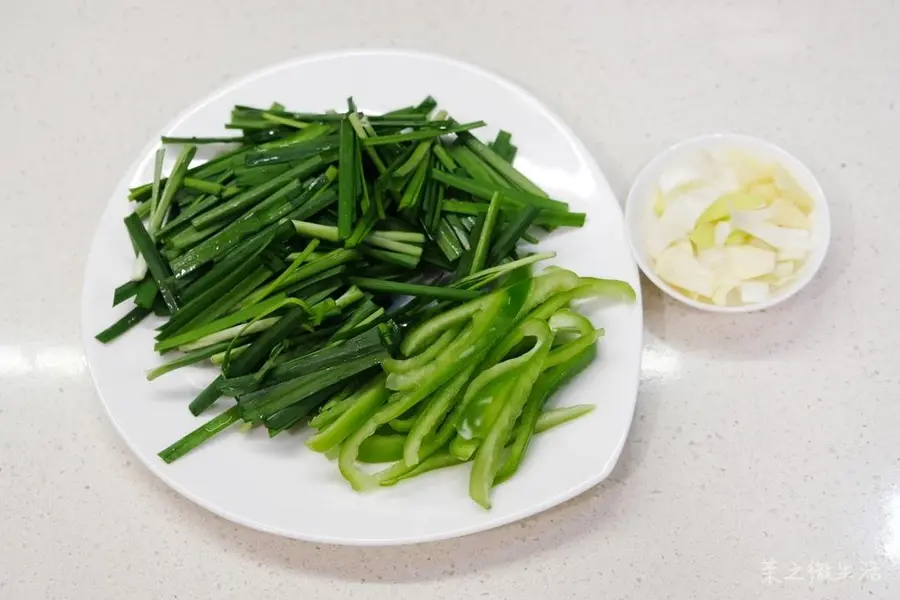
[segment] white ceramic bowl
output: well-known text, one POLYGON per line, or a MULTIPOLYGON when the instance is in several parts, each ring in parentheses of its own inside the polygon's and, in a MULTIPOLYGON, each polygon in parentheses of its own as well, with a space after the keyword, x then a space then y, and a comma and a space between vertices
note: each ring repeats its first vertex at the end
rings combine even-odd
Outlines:
POLYGON ((795 294, 810 282, 822 264, 830 242, 830 216, 825 196, 818 182, 809 169, 795 157, 783 149, 769 142, 753 137, 736 134, 710 134, 688 139, 672 146, 655 157, 640 173, 630 189, 625 208, 625 219, 630 244, 637 263, 642 271, 653 283, 667 294, 683 303, 704 311, 720 313, 743 313, 767 309, 783 302, 795 294), (782 287, 766 301, 744 305, 720 306, 697 301, 686 296, 661 279, 654 271, 646 249, 644 229, 650 214, 656 186, 662 172, 674 161, 701 150, 716 152, 729 149, 740 150, 761 158, 772 160, 787 169, 815 202, 815 208, 810 215, 812 226, 811 232, 813 247, 800 272, 793 281, 782 287))

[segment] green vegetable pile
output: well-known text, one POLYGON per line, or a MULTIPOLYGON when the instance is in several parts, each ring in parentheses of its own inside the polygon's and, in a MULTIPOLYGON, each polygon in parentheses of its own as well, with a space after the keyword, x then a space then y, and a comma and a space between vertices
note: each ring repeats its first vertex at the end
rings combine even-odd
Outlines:
POLYGON ((304 423, 316 431, 306 446, 336 459, 341 473, 356 490, 392 484, 437 468, 471 462, 470 496, 489 508, 491 488, 515 474, 533 435, 587 413, 591 406, 546 409, 550 396, 594 360, 601 331, 571 307, 584 298, 634 299, 634 290, 625 282, 582 277, 554 266, 532 276, 532 265, 554 254, 522 252, 518 242, 537 243, 541 233, 563 226, 581 227, 585 217, 550 197, 511 165, 517 152, 507 131, 486 145, 469 132, 485 123, 456 123, 431 99, 381 115, 365 115, 349 98, 346 112, 295 113, 276 103, 268 109, 236 106, 226 127, 241 134, 222 138, 163 138, 151 182, 130 190, 137 209, 124 220, 136 254, 133 277, 114 291, 114 305, 133 298, 134 309, 96 337, 107 344, 152 313, 167 318, 157 330, 155 350, 174 357, 149 372, 148 380, 187 365, 208 361, 221 366, 221 374, 189 404, 192 413, 199 416, 222 397, 233 398, 234 405, 159 453, 170 463, 234 423, 265 426, 271 437, 304 423), (209 161, 191 167, 199 144, 228 144, 209 161), (164 152, 169 144, 181 149, 169 176, 163 177, 164 152), (360 468, 360 463, 392 463, 376 473, 360 468))

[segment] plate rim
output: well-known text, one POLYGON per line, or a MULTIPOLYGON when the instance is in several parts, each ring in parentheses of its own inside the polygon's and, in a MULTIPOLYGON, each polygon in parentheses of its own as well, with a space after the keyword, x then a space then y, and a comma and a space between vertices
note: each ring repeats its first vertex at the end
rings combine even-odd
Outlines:
MULTIPOLYGON (((95 342, 93 335, 85 329, 85 314, 88 291, 88 272, 97 251, 99 232, 107 212, 113 208, 113 196, 106 203, 94 229, 83 272, 80 319, 82 348, 94 388, 109 420, 129 450, 150 472, 171 489, 200 507, 223 519, 254 530, 302 541, 344 546, 391 547, 448 540, 490 530, 531 517, 575 498, 608 478, 621 456, 633 423, 640 386, 642 356, 644 343, 643 306, 639 267, 629 247, 626 248, 630 269, 637 284, 635 288, 638 326, 638 353, 633 376, 635 387, 627 425, 616 444, 616 450, 596 475, 543 501, 485 522, 436 533, 389 539, 357 539, 301 534, 290 530, 269 526, 228 510, 194 493, 166 475, 158 462, 142 455, 114 417, 99 385, 90 356, 90 344, 95 342)), ((139 152, 112 189, 112 196, 123 184, 126 189, 144 162, 150 160, 151 151, 160 144, 159 137, 172 130, 208 103, 264 76, 310 62, 358 56, 402 56, 438 61, 482 75, 520 95, 539 108, 584 156, 588 157, 590 165, 601 175, 598 182, 615 201, 615 209, 623 229, 625 245, 629 245, 623 207, 593 155, 559 115, 530 91, 502 75, 474 64, 441 54, 408 49, 388 48, 353 48, 305 54, 253 70, 230 80, 189 105, 166 123, 139 152)))

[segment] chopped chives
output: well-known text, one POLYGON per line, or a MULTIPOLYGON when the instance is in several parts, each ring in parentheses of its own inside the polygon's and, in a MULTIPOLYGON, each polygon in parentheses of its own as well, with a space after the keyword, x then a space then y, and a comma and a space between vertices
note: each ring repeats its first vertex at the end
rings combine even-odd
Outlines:
POLYGON ((113 303, 113 307, 128 299, 136 295, 140 284, 140 282, 132 281, 128 281, 114 290, 113 303))
POLYGON ((131 237, 147 264, 148 268, 158 287, 168 308, 173 313, 178 310, 179 304, 174 291, 169 284, 170 273, 169 268, 163 260, 142 222, 135 212, 125 218, 125 223, 131 237))
POLYGON ((304 129, 309 126, 309 123, 302 122, 294 119, 269 112, 265 112, 261 115, 264 120, 283 125, 300 129, 304 129))
POLYGON ((148 371, 146 380, 151 381, 163 375, 179 368, 200 362, 213 356, 214 355, 227 349, 230 344, 230 340, 211 345, 195 351, 187 353, 164 363, 148 371))
POLYGON ((144 308, 151 309, 159 291, 156 281, 152 277, 148 277, 140 282, 136 295, 135 300, 136 305, 144 308))
POLYGON ((351 235, 358 211, 356 206, 358 181, 357 166, 357 139, 352 125, 347 118, 341 121, 340 136, 339 167, 338 178, 338 234, 340 239, 346 239, 351 235))
POLYGON ((481 295, 477 292, 454 288, 424 285, 389 281, 360 277, 350 277, 348 281, 362 289, 384 293, 413 296, 455 301, 465 301, 475 299, 481 295))
POLYGON ((488 147, 472 135, 463 133, 458 137, 469 149, 493 168, 505 179, 521 190, 540 197, 548 197, 545 192, 519 171, 511 166, 509 162, 488 147))
MULTIPOLYGON (((161 182, 161 176, 165 153, 165 148, 160 147, 155 154, 154 167, 154 172, 151 191, 150 202, 150 214, 153 215, 156 211, 159 202, 159 198, 161 182)), ((157 230, 153 230, 154 234, 157 230)))
POLYGON ((137 306, 109 327, 96 335, 95 339, 105 344, 115 339, 139 323, 150 314, 151 310, 137 306))
POLYGON ((540 210, 532 205, 515 214, 503 227, 498 235, 490 251, 490 262, 495 263, 511 253, 515 248, 517 241, 525 235, 527 230, 535 221, 540 214, 540 210))
POLYGON ((319 156, 314 156, 280 175, 237 195, 226 202, 195 218, 192 222, 195 227, 202 228, 230 216, 240 212, 256 204, 261 200, 275 193, 280 189, 294 181, 309 176, 326 167, 328 163, 319 156))
POLYGON ((180 187, 188 169, 191 161, 196 153, 197 146, 189 145, 184 147, 175 164, 169 177, 166 181, 158 203, 150 217, 149 229, 154 232, 159 230, 162 226, 163 220, 170 207, 175 194, 180 187))
POLYGON ((171 463, 233 424, 240 420, 242 410, 236 405, 210 420, 159 453, 159 457, 167 463, 171 463))
POLYGON ((465 132, 477 128, 487 125, 483 120, 445 128, 424 128, 413 132, 368 138, 362 142, 365 146, 369 146, 391 144, 395 144, 412 141, 417 141, 436 138, 448 134, 465 132))
POLYGON ((225 143, 239 143, 243 142, 245 138, 241 136, 207 137, 188 137, 162 136, 161 139, 162 144, 190 144, 195 145, 225 143))
POLYGON ((569 207, 566 203, 533 194, 525 191, 506 189, 496 186, 492 186, 476 180, 452 175, 438 170, 433 173, 434 178, 444 184, 464 191, 488 201, 496 191, 502 191, 507 199, 525 205, 533 205, 543 209, 567 212, 569 207))
POLYGON ((469 272, 470 275, 483 269, 486 260, 490 242, 499 212, 501 193, 496 191, 493 196, 477 241, 469 272))

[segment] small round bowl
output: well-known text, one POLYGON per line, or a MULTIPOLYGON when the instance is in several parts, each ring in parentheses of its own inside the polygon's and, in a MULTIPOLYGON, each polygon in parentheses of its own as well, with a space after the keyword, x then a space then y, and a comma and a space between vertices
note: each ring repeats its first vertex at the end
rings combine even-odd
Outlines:
POLYGON ((770 308, 787 300, 810 282, 820 267, 826 254, 830 240, 830 217, 825 195, 816 179, 807 167, 791 154, 772 143, 753 137, 737 134, 710 134, 692 138, 676 144, 659 154, 641 171, 630 189, 625 206, 625 220, 629 241, 636 261, 643 273, 658 287, 670 296, 683 303, 703 311, 718 313, 746 313, 770 308), (812 250, 794 280, 781 288, 770 298, 762 302, 743 305, 721 306, 697 301, 686 296, 661 279, 651 267, 652 262, 647 252, 644 236, 644 226, 650 215, 656 186, 662 172, 675 160, 701 150, 715 151, 738 150, 781 164, 793 176, 815 202, 815 208, 809 215, 811 223, 812 250))

